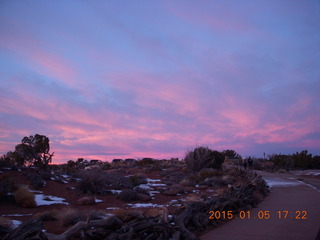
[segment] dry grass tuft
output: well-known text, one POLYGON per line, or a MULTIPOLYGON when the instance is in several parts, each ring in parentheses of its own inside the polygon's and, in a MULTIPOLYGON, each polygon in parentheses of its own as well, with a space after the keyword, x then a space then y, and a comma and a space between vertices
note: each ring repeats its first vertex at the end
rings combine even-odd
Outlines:
POLYGON ((25 208, 30 208, 35 207, 37 206, 34 193, 30 192, 30 190, 25 186, 20 185, 20 186, 16 187, 18 188, 14 191, 13 195, 16 202, 21 206, 25 208))

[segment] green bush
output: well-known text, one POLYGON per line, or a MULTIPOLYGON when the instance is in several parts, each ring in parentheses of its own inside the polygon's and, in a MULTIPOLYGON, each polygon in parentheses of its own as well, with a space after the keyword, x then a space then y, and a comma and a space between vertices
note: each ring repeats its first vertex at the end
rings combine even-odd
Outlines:
POLYGON ((198 147, 191 151, 190 151, 186 154, 185 161, 189 169, 195 172, 199 171, 204 168, 209 168, 220 169, 222 164, 224 161, 224 156, 221 152, 214 150, 212 150, 207 147, 198 147))

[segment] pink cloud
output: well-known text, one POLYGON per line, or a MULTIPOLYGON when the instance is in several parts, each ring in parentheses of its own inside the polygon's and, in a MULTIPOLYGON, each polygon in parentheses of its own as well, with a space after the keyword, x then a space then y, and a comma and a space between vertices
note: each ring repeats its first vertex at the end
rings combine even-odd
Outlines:
POLYGON ((61 55, 54 53, 51 49, 56 47, 47 44, 46 42, 36 38, 31 32, 28 28, 22 28, 19 22, 11 18, 6 18, 2 16, 2 21, 6 22, 9 25, 15 30, 13 31, 9 31, 2 34, 0 41, 0 46, 8 50, 13 52, 19 59, 19 61, 24 60, 24 64, 36 72, 47 77, 54 78, 60 81, 69 86, 77 88, 79 82, 79 77, 76 72, 76 70, 72 63, 61 55))

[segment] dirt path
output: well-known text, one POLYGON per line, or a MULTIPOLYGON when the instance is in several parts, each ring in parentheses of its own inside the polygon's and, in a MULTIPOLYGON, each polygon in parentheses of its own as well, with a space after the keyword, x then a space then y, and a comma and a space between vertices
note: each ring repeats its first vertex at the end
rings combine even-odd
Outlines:
POLYGON ((280 239, 303 240, 315 240, 320 227, 320 192, 317 187, 320 181, 319 179, 314 179, 316 184, 305 183, 298 180, 302 177, 286 174, 259 172, 266 180, 271 187, 271 193, 258 207, 250 210, 250 219, 248 219, 248 212, 243 220, 238 218, 201 236, 200 240, 227 240, 231 239, 236 240, 275 240, 280 239), (259 217, 267 216, 270 213, 270 219, 259 219, 259 217), (283 211, 289 211, 285 219, 286 212, 283 211), (269 211, 266 215, 265 211, 269 211), (300 219, 305 217, 308 219, 300 219))

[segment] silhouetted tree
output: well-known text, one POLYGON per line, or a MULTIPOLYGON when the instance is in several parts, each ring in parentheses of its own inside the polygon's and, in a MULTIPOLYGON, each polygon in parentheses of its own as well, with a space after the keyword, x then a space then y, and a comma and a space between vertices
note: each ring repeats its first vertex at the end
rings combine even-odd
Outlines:
POLYGON ((21 144, 16 145, 14 155, 15 161, 16 159, 17 164, 22 165, 34 165, 40 168, 46 168, 49 163, 51 163, 54 153, 49 153, 50 149, 49 138, 43 135, 37 134, 33 136, 31 134, 29 137, 25 137, 22 139, 21 144))
POLYGON ((309 151, 305 150, 299 153, 297 152, 294 154, 292 156, 294 162, 295 168, 304 169, 308 169, 313 168, 313 163, 312 154, 308 154, 308 152, 309 151))

